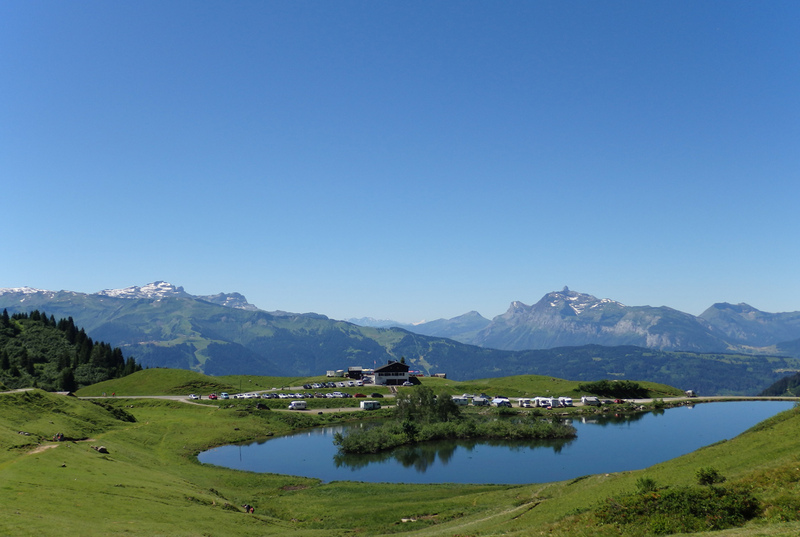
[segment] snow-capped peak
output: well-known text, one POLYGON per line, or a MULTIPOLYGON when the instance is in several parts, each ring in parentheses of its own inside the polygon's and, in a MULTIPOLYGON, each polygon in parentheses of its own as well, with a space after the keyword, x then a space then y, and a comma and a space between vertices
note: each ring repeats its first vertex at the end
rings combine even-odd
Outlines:
POLYGON ((154 299, 176 296, 188 296, 182 287, 177 287, 167 282, 157 281, 141 287, 135 286, 119 289, 109 289, 98 292, 97 295, 119 298, 138 299, 154 299))
POLYGON ((0 288, 0 295, 7 294, 17 293, 26 294, 33 294, 42 292, 46 292, 46 291, 25 286, 26 287, 10 288, 0 288))
POLYGON ((540 304, 545 301, 550 308, 559 308, 568 307, 577 315, 579 315, 588 309, 593 309, 601 306, 614 304, 613 305, 624 307, 624 305, 616 301, 607 298, 599 299, 591 295, 572 291, 565 287, 562 291, 548 293, 544 298, 540 304))

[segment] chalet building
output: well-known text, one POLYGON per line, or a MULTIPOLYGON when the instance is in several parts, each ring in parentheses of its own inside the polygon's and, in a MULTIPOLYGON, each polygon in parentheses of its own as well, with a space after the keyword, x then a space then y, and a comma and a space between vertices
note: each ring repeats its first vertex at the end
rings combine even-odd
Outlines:
POLYGON ((409 366, 400 362, 394 361, 389 361, 386 365, 379 367, 374 370, 374 385, 401 385, 405 382, 409 381, 409 366))

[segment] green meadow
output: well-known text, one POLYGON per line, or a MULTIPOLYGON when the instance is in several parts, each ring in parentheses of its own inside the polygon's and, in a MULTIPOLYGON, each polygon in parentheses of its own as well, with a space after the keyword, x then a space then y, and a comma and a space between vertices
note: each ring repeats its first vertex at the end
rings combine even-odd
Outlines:
MULTIPOLYGON (((740 527, 712 532, 720 536, 797 536, 800 532, 800 410, 794 409, 766 421, 730 441, 724 441, 642 471, 594 475, 562 482, 507 485, 324 483, 314 479, 278 474, 261 474, 200 465, 196 454, 212 446, 285 434, 296 429, 365 417, 359 412, 296 413, 257 408, 251 399, 227 404, 191 404, 186 400, 120 397, 124 395, 182 395, 193 392, 218 391, 252 391, 302 383, 309 379, 268 379, 261 377, 207 377, 186 371, 150 370, 81 390, 80 397, 116 393, 118 398, 81 399, 34 390, 0 394, 0 535, 25 536, 76 535, 185 536, 269 536, 435 535, 439 536, 528 535, 576 536, 647 535, 666 525, 603 524, 598 508, 635 493, 648 483, 648 495, 697 486, 697 470, 712 467, 728 480, 720 486, 746 488, 758 501, 758 514, 740 527), (254 505, 255 513, 245 514, 243 504, 254 505), (61 443, 51 440, 57 432, 66 437, 61 443), (260 388, 243 388, 247 382, 262 384, 260 388)), ((464 383, 429 378, 422 381, 449 393, 496 392, 508 396, 537 395, 548 389, 570 396, 569 382, 547 377, 512 377, 464 383)))

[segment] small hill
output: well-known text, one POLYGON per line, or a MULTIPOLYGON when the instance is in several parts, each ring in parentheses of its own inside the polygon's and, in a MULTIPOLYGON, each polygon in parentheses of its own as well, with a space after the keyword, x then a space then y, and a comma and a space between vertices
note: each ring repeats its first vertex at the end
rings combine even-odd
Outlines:
POLYGON ((87 397, 116 394, 120 396, 127 395, 135 396, 142 395, 187 395, 193 393, 204 394, 223 391, 234 392, 234 387, 218 378, 191 371, 179 369, 153 368, 139 371, 121 378, 104 381, 78 390, 75 394, 81 397, 87 397))
POLYGON ((40 390, 22 390, 20 391, 0 394, 0 445, 9 450, 26 449, 53 438, 58 433, 62 433, 65 440, 82 440, 112 429, 135 421, 134 417, 125 411, 102 403, 94 403, 67 396, 48 393, 40 390))

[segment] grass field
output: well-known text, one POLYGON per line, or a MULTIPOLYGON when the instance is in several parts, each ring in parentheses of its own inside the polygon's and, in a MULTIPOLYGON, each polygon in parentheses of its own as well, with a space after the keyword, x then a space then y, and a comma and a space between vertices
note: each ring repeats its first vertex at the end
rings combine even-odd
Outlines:
MULTIPOLYGON (((510 535, 599 536, 635 534, 615 526, 598 526, 592 510, 602 499, 635 490, 639 479, 646 476, 665 488, 694 484, 697 468, 713 466, 731 482, 749 486, 764 505, 763 514, 743 527, 714 533, 726 537, 784 536, 800 534, 800 412, 796 409, 770 419, 733 440, 716 444, 642 471, 597 475, 562 482, 522 485, 416 485, 345 482, 322 483, 317 480, 278 474, 258 474, 200 465, 194 455, 211 446, 284 434, 294 429, 354 418, 353 414, 290 413, 254 409, 252 405, 223 407, 157 399, 103 399, 96 402, 34 391, 0 394, 0 535, 25 536, 76 535, 183 536, 277 535, 316 536, 395 535, 399 534, 455 536, 510 535), (242 504, 255 505, 255 514, 244 514, 242 504), (66 435, 63 442, 50 441, 57 431, 66 435), (92 448, 104 445, 107 454, 92 448)), ((101 392, 175 393, 189 382, 216 382, 186 371, 153 370, 97 389, 101 392)), ((474 389, 436 379, 438 384, 463 392, 498 390, 511 397, 528 388, 516 376, 506 383, 474 382, 474 389)), ((238 390, 236 380, 215 379, 238 390)))

